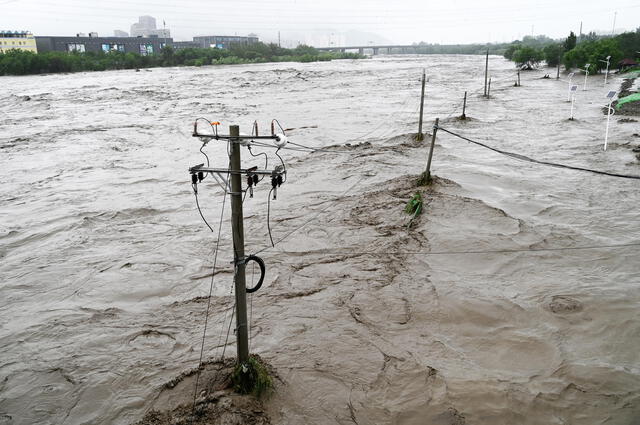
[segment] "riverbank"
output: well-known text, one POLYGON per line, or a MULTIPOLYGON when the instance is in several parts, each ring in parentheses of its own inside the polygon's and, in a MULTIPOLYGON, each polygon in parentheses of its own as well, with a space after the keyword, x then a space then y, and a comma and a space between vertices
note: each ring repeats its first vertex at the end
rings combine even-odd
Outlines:
POLYGON ((250 45, 233 46, 229 49, 201 48, 191 48, 175 50, 171 47, 166 47, 158 54, 144 55, 114 51, 106 53, 53 52, 35 53, 28 51, 12 50, 0 55, 0 75, 23 75, 53 73, 65 73, 87 71, 98 71, 183 66, 230 65, 278 62, 323 62, 340 59, 361 59, 365 57, 355 53, 321 52, 310 46, 299 46, 294 49, 281 48, 273 44, 255 43, 250 45))

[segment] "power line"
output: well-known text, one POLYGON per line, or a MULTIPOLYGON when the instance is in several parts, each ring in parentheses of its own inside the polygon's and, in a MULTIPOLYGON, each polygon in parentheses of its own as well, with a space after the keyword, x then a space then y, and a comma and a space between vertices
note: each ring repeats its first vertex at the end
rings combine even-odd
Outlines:
POLYGON ((636 179, 640 180, 640 175, 630 175, 610 172, 591 169, 569 165, 534 159, 523 155, 498 149, 481 142, 471 139, 446 129, 440 126, 436 128, 449 134, 469 142, 509 157, 522 161, 555 167, 587 172, 614 177, 630 179, 636 179))
POLYGON ((353 185, 348 188, 337 197, 331 201, 326 206, 316 213, 310 218, 301 225, 295 228, 276 241, 272 246, 268 246, 258 251, 252 255, 256 255, 271 249, 288 238, 294 233, 301 229, 314 220, 322 213, 339 201, 348 193, 357 186, 363 181, 365 177, 363 176, 353 185))
MULTIPOLYGON (((194 391, 192 413, 195 409, 196 400, 201 368, 207 329, 212 295, 213 291, 217 261, 219 250, 220 239, 226 201, 226 192, 225 190, 221 211, 217 238, 212 271, 209 294, 207 300, 207 305, 200 355, 194 391)), ((202 218, 213 233, 213 231, 202 214, 202 213, 198 204, 198 209, 202 218)), ((196 203, 197 201, 197 191, 195 191, 196 197, 196 203)))
POLYGON ((547 252, 604 249, 615 249, 631 247, 640 247, 640 242, 636 242, 638 243, 591 245, 568 247, 534 248, 512 249, 482 250, 439 251, 355 251, 342 248, 334 249, 322 249, 310 251, 278 251, 279 253, 291 255, 298 254, 310 255, 317 254, 338 254, 363 256, 366 255, 376 256, 403 255, 423 255, 427 256, 444 255, 472 255, 495 254, 522 253, 547 252))

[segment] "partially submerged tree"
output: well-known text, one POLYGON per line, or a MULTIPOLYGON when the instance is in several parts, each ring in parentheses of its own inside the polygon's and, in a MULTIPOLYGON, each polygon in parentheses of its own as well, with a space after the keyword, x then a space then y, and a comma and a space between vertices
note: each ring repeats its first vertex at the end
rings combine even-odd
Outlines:
POLYGON ((514 52, 512 59, 521 69, 532 69, 536 67, 538 63, 544 59, 544 55, 542 51, 533 47, 523 46, 514 52))
POLYGON ((554 67, 558 65, 564 52, 563 45, 559 44, 551 44, 543 48, 544 58, 548 66, 554 67))

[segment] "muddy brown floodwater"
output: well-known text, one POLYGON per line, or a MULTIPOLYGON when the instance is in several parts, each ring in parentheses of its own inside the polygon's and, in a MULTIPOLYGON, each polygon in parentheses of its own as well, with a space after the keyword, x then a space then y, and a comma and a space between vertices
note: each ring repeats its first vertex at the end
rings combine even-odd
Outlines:
MULTIPOLYGON (((428 143, 414 143, 407 134, 416 131, 421 70, 427 69, 426 129, 439 116, 442 126, 493 146, 543 160, 626 174, 640 174, 638 122, 613 116, 608 151, 603 151, 606 92, 619 87, 623 79, 589 76, 586 91, 578 91, 574 122, 569 120, 568 81, 541 78, 548 70, 522 73, 522 87, 514 87, 513 65, 498 57, 491 57, 492 99, 482 99, 482 56, 380 56, 372 60, 148 70, 0 78, 0 424, 127 424, 141 419, 165 383, 198 364, 215 237, 203 224, 196 209, 187 168, 204 161, 190 132, 197 116, 239 125, 246 133, 255 119, 265 132, 272 117, 291 128, 318 126, 290 132, 292 142, 333 148, 336 152, 282 151, 289 177, 270 206, 273 239, 288 238, 260 254, 268 265, 264 288, 250 297, 251 350, 270 362, 282 380, 265 406, 273 424, 633 424, 640 416, 640 246, 555 250, 640 243, 640 194, 638 180, 620 179, 517 161, 439 131, 432 168, 438 178, 431 188, 416 189, 414 179, 424 168, 428 143), (416 190, 422 190, 426 208, 409 231, 403 207, 416 190), (464 91, 468 89, 467 122, 457 121, 464 91)), ((226 209, 205 353, 207 359, 220 358, 233 304, 229 213, 226 209)), ((247 253, 269 247, 266 222, 268 186, 264 181, 244 203, 247 253)), ((204 215, 215 227, 220 216, 222 193, 212 181, 199 186, 204 215)), ((215 166, 226 167, 226 145, 214 141, 205 149, 215 166)), ((264 166, 244 149, 243 163, 264 166)), ((266 148, 271 166, 279 164, 273 149, 266 148)), ((225 356, 235 354, 233 330, 225 356)))

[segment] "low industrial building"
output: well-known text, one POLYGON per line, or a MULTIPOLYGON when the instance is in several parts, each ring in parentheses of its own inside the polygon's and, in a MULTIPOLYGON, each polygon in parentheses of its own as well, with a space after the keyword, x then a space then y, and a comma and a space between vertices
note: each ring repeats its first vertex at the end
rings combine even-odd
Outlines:
POLYGON ((30 51, 36 53, 38 52, 37 47, 36 40, 33 35, 33 34, 27 31, 6 31, 0 30, 0 53, 3 53, 9 50, 14 49, 30 51))
POLYGON ((177 41, 173 42, 172 47, 177 50, 179 49, 194 48, 200 48, 201 46, 200 44, 192 41, 177 41))
POLYGON ((145 56, 150 54, 159 53, 164 46, 173 44, 173 38, 143 37, 77 37, 37 36, 35 39, 37 46, 38 52, 56 51, 71 52, 106 52, 115 51, 140 54, 145 56))
POLYGON ((224 49, 229 48, 230 45, 235 44, 249 44, 256 43, 259 41, 258 37, 250 36, 246 37, 242 36, 198 36, 193 38, 193 42, 197 43, 201 48, 219 48, 224 49))

